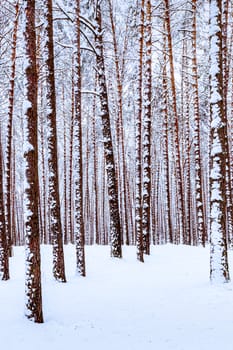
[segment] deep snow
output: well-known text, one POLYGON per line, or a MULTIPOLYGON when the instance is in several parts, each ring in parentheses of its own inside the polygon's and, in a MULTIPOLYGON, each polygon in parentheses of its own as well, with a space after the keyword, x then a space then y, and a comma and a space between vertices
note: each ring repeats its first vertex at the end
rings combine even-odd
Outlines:
MULTIPOLYGON (((136 261, 135 247, 123 247, 123 260, 109 258, 109 247, 96 246, 86 247, 87 278, 78 277, 75 272, 75 255, 74 246, 65 247, 67 283, 63 284, 54 281, 52 277, 51 256, 51 247, 42 246, 43 311, 45 323, 41 325, 35 324, 24 317, 24 248, 16 248, 10 262, 11 268, 11 280, 7 282, 0 282, 0 322, 1 348, 9 350, 64 350, 68 349, 97 350, 145 350, 150 349, 167 350, 233 350, 233 283, 216 286, 211 285, 209 281, 209 249, 169 245, 152 247, 151 256, 145 258, 145 264, 136 261)), ((233 255, 230 251, 230 267, 233 267, 233 255)))

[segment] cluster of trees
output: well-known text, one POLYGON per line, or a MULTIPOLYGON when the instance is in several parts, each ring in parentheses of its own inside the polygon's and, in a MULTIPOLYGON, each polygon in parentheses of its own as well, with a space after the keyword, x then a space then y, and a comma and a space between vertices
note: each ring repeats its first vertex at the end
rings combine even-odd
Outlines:
POLYGON ((69 243, 75 244, 77 257, 77 270, 81 276, 85 276, 85 244, 110 244, 112 257, 122 258, 122 244, 135 245, 138 260, 143 262, 144 254, 150 254, 150 244, 178 243, 204 246, 210 242, 210 280, 229 281, 227 247, 233 244, 232 190, 233 186, 232 147, 233 68, 232 64, 233 32, 233 3, 225 0, 193 0, 189 1, 165 0, 158 3, 151 0, 55 0, 2 0, 0 15, 0 106, 1 127, 0 150, 0 275, 3 280, 9 279, 9 259, 14 245, 26 245, 26 307, 28 319, 43 323, 40 271, 40 243, 53 245, 53 276, 57 281, 66 282, 63 246, 69 243))

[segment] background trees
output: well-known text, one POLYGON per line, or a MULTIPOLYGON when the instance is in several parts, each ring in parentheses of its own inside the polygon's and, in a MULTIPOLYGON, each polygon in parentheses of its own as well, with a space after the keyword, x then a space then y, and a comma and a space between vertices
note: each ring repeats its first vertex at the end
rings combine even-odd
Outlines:
MULTIPOLYGON (((212 257, 216 246, 220 245, 226 259, 227 245, 232 242, 232 104, 232 64, 229 58, 232 52, 232 4, 227 2, 203 1, 181 2, 164 0, 158 4, 152 1, 84 0, 73 3, 65 0, 27 2, 34 14, 36 25, 28 33, 33 36, 33 43, 25 49, 20 43, 26 32, 24 24, 25 9, 21 1, 3 1, 0 16, 0 109, 3 158, 1 175, 4 194, 1 198, 5 229, 1 246, 28 243, 27 231, 24 235, 24 222, 32 230, 30 215, 25 218, 23 207, 23 185, 27 176, 35 176, 26 198, 26 206, 35 200, 35 236, 43 243, 54 243, 54 278, 65 282, 63 244, 76 243, 78 268, 81 275, 85 275, 85 263, 84 244, 110 244, 112 257, 122 257, 122 244, 136 244, 138 257, 142 262, 144 253, 148 254, 150 245, 167 243, 201 245, 212 242, 212 257), (209 20, 209 6, 221 16, 218 32, 211 31, 211 60, 209 64, 209 38, 207 29, 209 20), (23 139, 30 136, 35 154, 31 159, 32 149, 27 148, 26 161, 33 171, 25 174, 22 170, 23 158, 22 147, 23 139), (214 209, 218 205, 222 220, 220 236, 214 238, 213 233, 217 218, 214 209), (25 58, 27 54, 33 73, 25 75, 25 58), (216 153, 216 139, 217 135, 223 157, 216 153), (25 120, 29 123, 33 119, 35 124, 23 126, 25 120), (222 76, 214 70, 219 65, 222 76), (209 84, 209 69, 212 83, 211 90, 209 84), (224 176, 216 175, 217 167, 224 176), (222 97, 218 100, 212 98, 217 95, 222 97), (218 52, 214 43, 219 43, 218 52), (27 93, 22 94, 26 85, 27 93), (220 191, 216 199, 216 189, 220 191)), ((5 252, 1 259, 3 267, 5 252)), ((212 10, 211 21, 215 17, 212 10)), ((227 268, 227 258, 223 265, 227 268)))

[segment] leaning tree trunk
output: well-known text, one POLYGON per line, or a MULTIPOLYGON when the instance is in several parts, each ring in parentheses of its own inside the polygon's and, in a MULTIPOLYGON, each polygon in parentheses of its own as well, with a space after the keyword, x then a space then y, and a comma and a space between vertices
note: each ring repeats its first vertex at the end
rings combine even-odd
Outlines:
POLYGON ((25 61, 26 83, 25 89, 24 114, 24 152, 25 168, 24 209, 25 231, 26 259, 26 316, 35 322, 39 323, 43 322, 42 306, 41 283, 40 256, 39 210, 38 209, 39 190, 38 171, 38 153, 37 130, 38 117, 37 112, 37 81, 36 58, 35 12, 35 0, 29 0, 24 2, 23 11, 25 17, 24 21, 25 25, 24 33, 26 54, 25 61))
POLYGON ((96 44, 96 53, 97 73, 99 85, 99 92, 101 107, 102 131, 104 140, 105 166, 107 177, 108 197, 109 205, 110 227, 111 256, 120 258, 122 257, 120 217, 118 199, 118 190, 116 178, 115 166, 113 148, 111 131, 110 116, 108 102, 108 97, 105 73, 104 55, 103 46, 102 18, 100 1, 97 1, 96 8, 96 36, 95 40, 96 44))

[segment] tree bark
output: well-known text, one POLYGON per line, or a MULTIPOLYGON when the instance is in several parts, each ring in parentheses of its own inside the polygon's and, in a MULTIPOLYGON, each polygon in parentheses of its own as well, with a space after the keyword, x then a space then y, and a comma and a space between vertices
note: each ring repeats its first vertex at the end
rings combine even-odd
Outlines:
POLYGON ((39 189, 38 172, 38 156, 37 133, 37 81, 36 58, 36 45, 35 22, 35 0, 28 0, 24 2, 23 11, 25 15, 25 28, 24 32, 26 53, 25 61, 26 83, 26 92, 24 104, 24 135, 25 139, 24 146, 25 173, 24 204, 25 234, 26 256, 26 316, 35 322, 39 323, 43 322, 42 306, 41 283, 40 256, 40 244, 38 208, 39 189))

